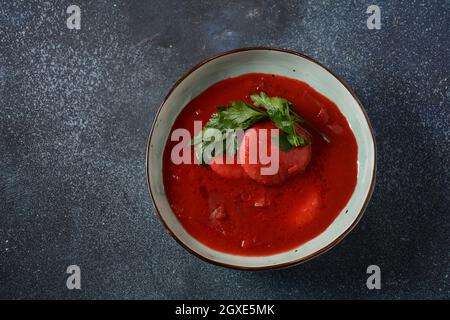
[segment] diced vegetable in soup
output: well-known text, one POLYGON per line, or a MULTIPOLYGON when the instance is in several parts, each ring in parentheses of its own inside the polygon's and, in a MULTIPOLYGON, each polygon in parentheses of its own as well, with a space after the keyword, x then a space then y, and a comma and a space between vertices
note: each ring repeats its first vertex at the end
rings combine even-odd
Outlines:
POLYGON ((192 236, 210 248, 223 252, 249 256, 275 254, 293 249, 321 234, 344 209, 355 188, 357 176, 357 146, 355 138, 345 118, 334 103, 303 82, 297 80, 275 75, 253 73, 223 80, 213 85, 191 101, 179 114, 172 128, 172 133, 166 143, 163 162, 164 188, 172 209, 183 226, 192 236), (177 130, 187 130, 191 137, 180 154, 177 149, 181 143, 176 134, 177 130), (174 160, 174 155, 179 155, 184 161, 174 160))

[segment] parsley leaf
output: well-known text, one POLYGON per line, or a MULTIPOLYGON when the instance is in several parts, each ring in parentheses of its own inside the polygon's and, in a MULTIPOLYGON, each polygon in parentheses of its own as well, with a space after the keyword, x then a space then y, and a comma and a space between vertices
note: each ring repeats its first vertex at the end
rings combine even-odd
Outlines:
POLYGON ((263 111, 257 109, 242 101, 235 101, 228 107, 221 106, 217 108, 219 112, 213 114, 210 119, 203 128, 201 132, 192 139, 191 144, 196 146, 196 155, 200 163, 205 163, 207 159, 203 159, 202 152, 204 148, 212 143, 224 143, 223 148, 228 154, 233 155, 237 152, 237 147, 238 145, 237 138, 229 132, 240 129, 244 130, 256 123, 264 120, 268 118, 268 114, 263 111), (209 129, 216 129, 220 131, 222 135, 222 140, 216 141, 214 139, 210 139, 214 141, 203 141, 203 138, 209 129))
POLYGON ((251 100, 253 101, 254 105, 266 109, 269 117, 279 129, 285 133, 287 141, 294 147, 304 146, 310 143, 296 132, 296 126, 301 118, 291 109, 291 104, 288 100, 278 97, 268 97, 264 92, 260 92, 260 94, 251 95, 251 100))
POLYGON ((279 137, 276 137, 272 138, 272 143, 276 143, 278 146, 278 148, 284 152, 288 152, 290 150, 294 148, 290 143, 287 138, 287 135, 282 131, 281 130, 278 136, 279 137), (279 139, 276 139, 277 138, 279 139))

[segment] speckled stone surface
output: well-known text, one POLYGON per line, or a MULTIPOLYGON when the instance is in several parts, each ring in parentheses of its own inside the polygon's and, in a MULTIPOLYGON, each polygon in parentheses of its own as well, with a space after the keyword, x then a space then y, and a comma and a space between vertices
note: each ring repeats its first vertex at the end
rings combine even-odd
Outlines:
POLYGON ((450 105, 450 36, 450 1, 181 1, 65 1, 2 1, 0 8, 0 298, 254 298, 258 299, 357 298, 450 298, 450 105), (362 221, 342 243, 331 251, 308 263, 284 270, 254 273, 229 270, 207 264, 190 255, 167 234, 155 216, 147 191, 145 172, 145 156, 147 137, 157 108, 172 84, 187 70, 210 55, 229 49, 257 45, 283 47, 303 52, 319 60, 345 79, 356 91, 366 108, 376 133, 378 152, 378 168, 376 189, 362 221), (66 290, 66 266, 77 263, 81 268, 83 290, 66 290), (372 264, 380 265, 382 272, 382 289, 371 291, 366 288, 366 267, 372 264), (366 9, 371 3, 381 6, 382 30, 368 30, 366 9), (66 28, 66 9, 72 3, 81 7, 81 31, 66 28))

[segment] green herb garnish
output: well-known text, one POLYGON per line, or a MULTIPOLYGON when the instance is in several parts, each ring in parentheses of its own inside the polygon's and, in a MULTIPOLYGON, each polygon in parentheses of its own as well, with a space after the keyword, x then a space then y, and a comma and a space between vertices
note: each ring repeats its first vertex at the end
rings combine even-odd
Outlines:
POLYGON ((291 108, 291 104, 288 100, 278 97, 268 97, 263 91, 258 95, 256 94, 251 96, 251 99, 256 106, 264 108, 267 112, 269 117, 279 129, 284 132, 289 143, 294 147, 298 147, 306 145, 310 143, 297 133, 296 128, 299 118, 291 108))
POLYGON ((229 107, 222 106, 218 107, 218 112, 213 114, 200 133, 192 139, 191 144, 195 146, 195 150, 197 158, 201 164, 208 163, 208 159, 203 159, 203 152, 204 148, 213 144, 222 144, 222 150, 225 150, 227 154, 233 155, 237 152, 238 144, 237 137, 229 132, 240 130, 245 130, 259 122, 269 119, 274 123, 277 128, 281 130, 278 141, 280 150, 287 151, 293 148, 308 145, 310 142, 297 133, 296 128, 299 127, 304 131, 308 131, 300 125, 307 124, 319 133, 328 144, 331 140, 292 109, 292 105, 288 100, 278 97, 268 97, 263 91, 258 94, 252 95, 250 97, 254 105, 254 107, 242 101, 233 101, 229 107), (215 129, 220 131, 221 135, 221 140, 212 139, 209 129, 215 129))
POLYGON ((219 112, 213 114, 210 119, 199 134, 198 134, 192 139, 191 144, 196 146, 196 153, 198 161, 203 164, 207 161, 201 156, 204 148, 213 143, 223 143, 223 149, 225 149, 228 154, 233 155, 237 152, 238 143, 236 137, 231 136, 230 131, 244 130, 258 122, 268 119, 268 115, 263 111, 257 109, 242 101, 236 101, 231 103, 231 107, 218 107, 219 112), (216 129, 221 132, 223 139, 218 141, 213 139, 204 141, 203 137, 208 136, 208 129, 216 129))

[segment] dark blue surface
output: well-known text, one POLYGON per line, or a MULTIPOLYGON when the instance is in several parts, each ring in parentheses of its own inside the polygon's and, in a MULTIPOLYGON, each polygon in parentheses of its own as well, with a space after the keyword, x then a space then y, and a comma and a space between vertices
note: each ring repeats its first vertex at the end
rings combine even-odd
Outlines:
POLYGON ((0 298, 226 298, 450 298, 450 176, 449 169, 450 111, 450 68, 450 1, 284 1, 122 1, 26 1, 22 2, 4 1, 0 9, 0 298), (366 108, 376 133, 378 152, 377 183, 373 197, 361 222, 343 242, 331 251, 308 263, 285 270, 255 273, 232 271, 204 263, 185 251, 166 233, 155 216, 147 191, 145 172, 145 158, 147 135, 157 108, 172 84, 193 65, 213 54, 234 48, 257 45, 283 47, 303 52, 319 60, 345 79, 356 91, 366 108), (80 265, 82 274, 82 291, 70 291, 65 288, 66 267, 71 264, 80 265), (370 292, 365 286, 367 265, 378 264, 382 271, 382 290, 370 292), (382 30, 368 30, 366 9, 369 4, 381 5, 382 30), (67 30, 66 9, 71 3, 81 6, 81 30, 67 30))

